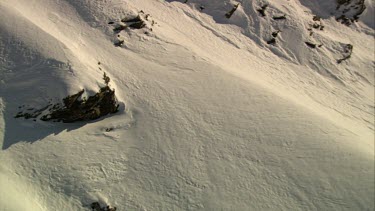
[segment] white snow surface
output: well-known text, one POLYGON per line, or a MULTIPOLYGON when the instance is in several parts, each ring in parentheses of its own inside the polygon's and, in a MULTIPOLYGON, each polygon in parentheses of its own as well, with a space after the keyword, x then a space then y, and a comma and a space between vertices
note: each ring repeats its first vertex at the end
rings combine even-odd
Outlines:
POLYGON ((366 1, 367 9, 358 22, 349 27, 337 22, 332 12, 335 0, 285 0, 275 1, 190 0, 185 4, 181 1, 140 0, 0 0, 0 210, 34 211, 45 210, 90 210, 89 205, 95 201, 116 206, 118 210, 374 210, 374 9, 372 1, 366 1), (103 85, 102 78, 104 70, 111 79, 111 85, 121 103, 120 112, 94 121, 70 124, 27 120, 14 117, 20 106, 42 108, 51 100, 55 102, 84 88, 92 94, 103 85), (150 15, 146 28, 138 30, 125 30, 116 35, 108 23, 135 14, 141 10, 150 15), (311 37, 307 29, 312 22, 313 15, 319 15, 325 27, 323 31, 315 30, 311 37), (354 45, 352 57, 338 65, 336 60, 341 58, 346 43, 354 45), (266 43, 275 30, 281 30, 275 46, 266 43), (261 17, 256 10, 265 3, 269 3, 266 17, 261 17), (224 15, 237 3, 241 3, 234 15, 228 20, 224 15), (286 14, 287 20, 273 21, 272 16, 286 14), (307 47, 305 41, 324 45, 315 49, 307 47), (124 45, 118 48, 112 44, 119 39, 124 40, 124 45))

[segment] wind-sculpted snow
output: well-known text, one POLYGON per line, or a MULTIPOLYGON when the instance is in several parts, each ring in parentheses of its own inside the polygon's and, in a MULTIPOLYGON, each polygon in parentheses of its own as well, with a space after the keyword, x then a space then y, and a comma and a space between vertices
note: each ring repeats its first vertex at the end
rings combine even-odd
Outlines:
POLYGON ((89 210, 92 203, 98 202, 100 207, 110 206, 122 210, 374 210, 374 204, 374 45, 371 17, 372 3, 366 1, 366 10, 361 14, 359 21, 347 26, 336 21, 335 14, 330 14, 333 1, 218 1, 189 1, 119 0, 34 0, 1 0, 0 5, 0 196, 0 210, 89 210), (69 124, 13 117, 21 110, 42 107, 84 89, 90 97, 103 85, 102 79, 104 71, 111 79, 111 89, 115 89, 117 100, 127 105, 116 114, 95 120, 69 124), (124 20, 139 15, 148 19, 144 28, 134 29, 124 20), (225 15, 240 3, 229 19, 225 15), (121 24, 121 30, 112 30, 121 24))

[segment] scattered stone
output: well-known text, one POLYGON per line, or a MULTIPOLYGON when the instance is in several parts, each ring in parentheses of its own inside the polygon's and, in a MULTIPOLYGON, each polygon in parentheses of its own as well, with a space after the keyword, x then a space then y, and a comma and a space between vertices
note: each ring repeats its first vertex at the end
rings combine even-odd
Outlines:
POLYGON ((340 15, 342 16, 336 18, 336 22, 337 21, 347 26, 350 26, 351 24, 351 20, 344 15, 340 15))
POLYGON ((109 21, 108 24, 110 24, 110 25, 115 23, 113 22, 115 21, 109 21))
POLYGON ((199 7, 201 11, 205 9, 206 8, 202 5, 199 7))
POLYGON ((108 128, 106 128, 105 131, 108 132, 113 131, 115 129, 112 127, 108 128))
POLYGON ((311 26, 315 29, 319 29, 320 27, 321 26, 317 23, 315 23, 311 26))
POLYGON ((342 14, 337 17, 336 18, 337 21, 347 26, 350 26, 353 22, 357 22, 358 21, 360 16, 365 10, 366 9, 365 0, 337 0, 337 4, 336 11, 342 14))
POLYGON ((40 115, 51 106, 53 105, 51 104, 48 105, 40 109, 29 108, 25 110, 28 112, 23 112, 21 111, 17 113, 14 117, 15 118, 20 118, 22 117, 26 119, 36 118, 40 115))
POLYGON ((313 21, 321 21, 321 18, 318 16, 313 16, 313 21))

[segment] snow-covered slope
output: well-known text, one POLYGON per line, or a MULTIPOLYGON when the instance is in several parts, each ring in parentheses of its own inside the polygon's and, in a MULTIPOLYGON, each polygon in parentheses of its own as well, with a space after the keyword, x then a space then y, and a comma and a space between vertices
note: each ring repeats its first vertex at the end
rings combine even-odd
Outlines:
POLYGON ((182 1, 124 0, 1 0, 0 5, 0 176, 0 210, 88 210, 90 203, 97 201, 115 206, 120 210, 374 210, 374 10, 372 1, 366 1, 367 8, 358 22, 348 27, 335 20, 334 1, 257 1, 243 0, 230 20, 223 16, 238 2, 214 0, 209 1, 189 0, 185 5, 182 1), (121 106, 119 113, 94 121, 69 124, 18 119, 13 118, 18 111, 42 107, 77 92, 83 88, 92 94, 103 85, 102 76, 104 71, 108 74, 121 106), (137 15, 140 10, 149 15, 146 28, 137 30, 127 29, 117 34, 109 21, 119 22, 122 18, 137 15), (353 45, 352 57, 338 65, 337 60, 342 58, 347 44, 353 45), (314 14, 320 17, 325 30, 311 29, 314 14), (266 44, 275 30, 280 30, 275 46, 266 44), (269 3, 265 17, 261 17, 257 9, 269 3), (286 14, 287 20, 273 20, 272 17, 286 14), (305 42, 324 45, 310 49, 305 42), (121 47, 114 47, 119 39, 125 42, 121 47))

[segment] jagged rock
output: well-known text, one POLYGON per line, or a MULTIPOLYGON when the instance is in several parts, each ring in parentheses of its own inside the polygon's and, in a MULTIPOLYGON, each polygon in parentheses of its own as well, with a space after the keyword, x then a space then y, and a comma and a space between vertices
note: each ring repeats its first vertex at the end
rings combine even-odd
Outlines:
POLYGON ((313 16, 313 21, 321 21, 321 18, 318 16, 313 16))
POLYGON ((117 209, 116 207, 112 207, 108 205, 104 207, 101 207, 99 203, 100 202, 93 202, 91 205, 91 209, 94 211, 116 211, 117 209))
POLYGON ((261 14, 262 18, 263 17, 267 16, 266 15, 265 11, 268 6, 267 4, 262 6, 260 7, 262 8, 256 10, 261 14))
POLYGON ((91 205, 91 209, 94 211, 101 211, 102 210, 100 204, 97 202, 93 202, 91 205))
POLYGON ((272 32, 272 35, 275 39, 281 31, 280 30, 276 30, 278 31, 272 32))
POLYGON ((141 21, 136 22, 129 25, 130 28, 136 29, 140 29, 145 27, 146 25, 146 23, 145 22, 141 20, 141 21))
POLYGON ((271 38, 268 42, 267 40, 267 44, 275 44, 276 43, 276 39, 275 38, 271 38))
POLYGON ((349 44, 348 44, 346 45, 345 45, 344 49, 344 53, 343 58, 337 60, 338 65, 339 64, 348 59, 351 57, 353 49, 353 45, 349 44))
POLYGON ((85 100, 81 100, 81 97, 85 90, 82 90, 76 94, 67 97, 63 99, 64 105, 62 108, 58 108, 51 111, 51 113, 42 117, 41 120, 45 121, 54 120, 61 121, 65 123, 80 121, 94 120, 106 115, 117 112, 119 105, 115 97, 115 91, 109 88, 109 86, 104 87, 100 88, 99 92, 85 100))
POLYGON ((235 4, 232 9, 230 10, 232 11, 230 11, 225 14, 226 18, 228 18, 229 19, 237 9, 240 4, 239 2, 236 6, 235 4))
POLYGON ((349 26, 354 22, 358 21, 360 16, 365 10, 366 9, 365 0, 337 0, 337 4, 336 11, 338 13, 342 13, 337 16, 336 15, 336 20, 341 23, 345 25, 349 26))

